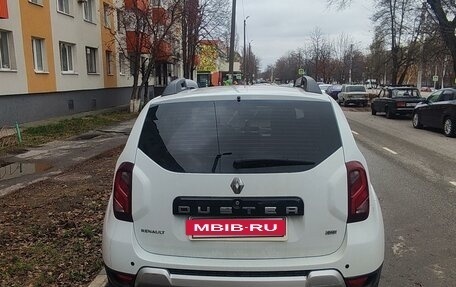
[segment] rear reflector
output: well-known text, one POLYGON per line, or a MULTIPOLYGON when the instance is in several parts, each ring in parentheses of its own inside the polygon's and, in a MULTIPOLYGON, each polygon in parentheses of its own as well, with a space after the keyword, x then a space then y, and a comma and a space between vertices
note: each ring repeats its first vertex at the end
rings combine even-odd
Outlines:
POLYGON ((132 222, 132 209, 131 205, 132 195, 132 175, 134 164, 127 162, 123 162, 119 167, 115 175, 114 185, 113 192, 113 200, 114 214, 116 218, 120 220, 132 222))
POLYGON ((369 193, 367 175, 365 170, 361 162, 353 161, 346 163, 347 172, 348 192, 348 216, 347 223, 359 222, 364 220, 368 218, 369 212, 369 193))
POLYGON ((368 280, 369 279, 368 276, 361 276, 363 277, 359 277, 350 279, 346 279, 346 283, 347 287, 365 287, 368 280))

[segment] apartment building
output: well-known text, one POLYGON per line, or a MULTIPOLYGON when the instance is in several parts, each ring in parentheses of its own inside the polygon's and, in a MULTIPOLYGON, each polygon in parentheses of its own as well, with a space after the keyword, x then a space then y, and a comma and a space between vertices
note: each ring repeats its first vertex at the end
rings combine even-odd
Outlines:
POLYGON ((128 105, 132 81, 125 59, 121 54, 116 39, 116 15, 113 0, 0 0, 0 127, 12 124, 16 122, 22 123, 94 110, 124 105, 128 105))

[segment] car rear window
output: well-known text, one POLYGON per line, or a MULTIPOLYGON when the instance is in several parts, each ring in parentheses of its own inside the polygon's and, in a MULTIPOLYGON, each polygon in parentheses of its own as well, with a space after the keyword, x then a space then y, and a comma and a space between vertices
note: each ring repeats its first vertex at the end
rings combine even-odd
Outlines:
POLYGON ((151 106, 146 117, 139 143, 139 147, 148 157, 167 170, 182 173, 269 173, 296 172, 308 170, 319 164, 342 146, 338 127, 332 106, 326 102, 300 101, 244 100, 234 101, 211 101, 172 103, 151 106))
POLYGON ((347 86, 347 92, 366 92, 366 90, 364 86, 347 86))
POLYGON ((400 97, 420 97, 419 91, 416 89, 395 89, 397 90, 392 90, 392 96, 393 98, 400 97))

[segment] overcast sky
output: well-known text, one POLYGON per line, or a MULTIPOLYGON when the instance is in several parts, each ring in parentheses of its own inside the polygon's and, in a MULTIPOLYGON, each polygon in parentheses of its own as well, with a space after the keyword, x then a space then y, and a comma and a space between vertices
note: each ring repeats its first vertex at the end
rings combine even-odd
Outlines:
POLYGON ((243 19, 248 16, 246 29, 247 43, 251 40, 252 50, 261 60, 261 68, 264 69, 268 64, 272 64, 287 52, 306 45, 313 30, 318 27, 327 38, 335 39, 343 33, 351 37, 359 44, 360 48, 367 49, 373 37, 373 25, 370 18, 374 10, 373 0, 353 0, 351 5, 342 11, 335 8, 329 8, 326 0, 237 0, 237 18, 236 23, 239 40, 239 47, 242 51, 243 43, 243 19))

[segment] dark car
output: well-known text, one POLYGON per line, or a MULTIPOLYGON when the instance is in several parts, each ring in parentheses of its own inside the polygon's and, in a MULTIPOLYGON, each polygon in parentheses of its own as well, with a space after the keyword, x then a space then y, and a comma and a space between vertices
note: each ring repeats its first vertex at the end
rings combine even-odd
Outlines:
POLYGON ((442 129, 445 135, 449 137, 456 137, 456 88, 447 88, 434 92, 424 101, 416 106, 414 110, 412 123, 415 128, 430 127, 442 129))
POLYGON ((342 85, 333 85, 326 89, 326 93, 330 96, 335 100, 338 101, 338 95, 341 91, 342 89, 342 85))
POLYGON ((385 113, 387 118, 393 118, 397 115, 406 115, 411 116, 413 112, 416 105, 424 100, 421 96, 419 90, 415 87, 385 87, 381 89, 377 98, 372 101, 371 106, 372 115, 376 115, 378 112, 385 113))

